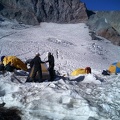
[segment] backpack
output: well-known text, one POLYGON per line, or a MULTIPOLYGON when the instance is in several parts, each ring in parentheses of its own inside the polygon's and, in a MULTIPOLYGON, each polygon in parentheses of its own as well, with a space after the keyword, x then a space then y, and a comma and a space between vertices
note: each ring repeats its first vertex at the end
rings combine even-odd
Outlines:
POLYGON ((90 67, 86 67, 85 70, 85 71, 88 75, 90 73, 91 75, 91 68, 90 67))
POLYGON ((11 72, 13 72, 15 68, 15 67, 8 64, 5 66, 5 70, 11 72))
POLYGON ((0 71, 3 71, 5 69, 4 64, 0 64, 0 71))
POLYGON ((109 70, 103 70, 102 75, 110 75, 110 74, 109 70))

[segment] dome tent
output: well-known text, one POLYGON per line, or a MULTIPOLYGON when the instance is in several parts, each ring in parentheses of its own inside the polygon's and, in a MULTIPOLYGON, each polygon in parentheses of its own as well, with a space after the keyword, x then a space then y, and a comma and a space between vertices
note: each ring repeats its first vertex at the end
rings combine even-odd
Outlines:
POLYGON ((86 74, 86 73, 85 69, 81 68, 79 68, 75 70, 71 73, 71 76, 76 76, 80 74, 86 74))
POLYGON ((110 65, 108 71, 109 69, 110 73, 120 73, 120 62, 117 62, 113 63, 110 65))
POLYGON ((86 67, 84 68, 79 68, 75 70, 71 73, 72 76, 76 76, 80 74, 89 74, 90 73, 91 75, 91 67, 86 67))
POLYGON ((20 60, 20 59, 15 56, 5 56, 3 60, 4 67, 5 66, 9 63, 11 63, 15 68, 25 70, 23 71, 27 71, 27 67, 25 63, 20 60))

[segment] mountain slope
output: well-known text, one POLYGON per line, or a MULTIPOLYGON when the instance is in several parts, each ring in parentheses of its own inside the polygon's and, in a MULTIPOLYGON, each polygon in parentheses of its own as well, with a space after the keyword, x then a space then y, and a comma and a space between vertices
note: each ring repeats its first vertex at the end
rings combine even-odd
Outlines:
POLYGON ((15 75, 12 73, 6 72, 4 75, 0 74, 0 103, 5 102, 5 107, 16 107, 23 112, 22 120, 52 120, 50 119, 59 120, 92 120, 111 120, 115 119, 117 120, 120 118, 119 111, 119 87, 120 75, 115 75, 105 76, 101 75, 102 69, 107 69, 110 64, 115 61, 119 61, 120 57, 118 54, 120 53, 120 48, 110 43, 109 41, 99 37, 93 40, 90 35, 91 33, 88 28, 84 23, 74 24, 64 24, 46 23, 42 23, 38 26, 29 26, 22 24, 18 24, 15 20, 14 22, 6 21, 4 18, 0 23, 0 56, 5 55, 14 55, 25 61, 26 59, 33 58, 37 51, 39 52, 43 61, 47 59, 47 52, 52 52, 55 58, 55 69, 58 76, 56 80, 52 82, 34 83, 25 83, 26 78, 28 74, 27 72, 17 70, 15 75), (87 66, 90 66, 92 69, 92 74, 80 75, 81 76, 72 77, 70 74, 74 69, 79 68, 83 68, 87 66), (18 83, 20 79, 22 83, 18 83))

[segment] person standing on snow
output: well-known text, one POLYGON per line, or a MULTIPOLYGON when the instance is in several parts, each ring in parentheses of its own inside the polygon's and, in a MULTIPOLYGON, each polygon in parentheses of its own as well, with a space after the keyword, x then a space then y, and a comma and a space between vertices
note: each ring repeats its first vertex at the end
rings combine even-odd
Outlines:
POLYGON ((53 81, 54 79, 54 74, 55 76, 54 71, 54 57, 49 51, 48 55, 48 59, 49 60, 45 61, 49 63, 49 68, 48 68, 50 76, 50 80, 48 81, 53 81))
POLYGON ((41 63, 45 63, 41 61, 40 55, 38 52, 35 57, 34 57, 30 63, 31 67, 31 71, 30 72, 29 77, 28 77, 26 82, 29 82, 36 81, 36 75, 38 79, 38 82, 42 82, 42 72, 41 63))

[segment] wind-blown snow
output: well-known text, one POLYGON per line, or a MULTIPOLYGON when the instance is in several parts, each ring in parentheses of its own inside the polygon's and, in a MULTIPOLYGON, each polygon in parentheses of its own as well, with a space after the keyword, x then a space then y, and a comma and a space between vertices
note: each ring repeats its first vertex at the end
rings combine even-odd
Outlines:
POLYGON ((92 40, 89 29, 84 23, 74 24, 64 24, 46 23, 42 23, 38 26, 29 26, 5 20, 6 21, 0 21, 0 56, 5 55, 14 55, 18 57, 24 61, 28 59, 33 58, 35 54, 39 52, 43 61, 47 60, 47 53, 52 52, 55 58, 55 69, 58 76, 53 82, 33 83, 25 83, 28 73, 19 70, 14 73, 5 72, 4 76, 1 72, 0 77, 0 103, 5 102, 7 107, 16 107, 23 111, 22 120, 119 120, 120 118, 120 89, 120 74, 116 75, 104 76, 101 73, 103 69, 107 69, 111 63, 116 62, 120 60, 120 47, 113 45, 107 40, 99 37, 101 39, 92 40), (70 76, 70 73, 74 70, 78 68, 84 68, 88 66, 92 67, 92 74, 81 75, 74 77, 70 76), (19 83, 20 80, 23 83, 19 83))

